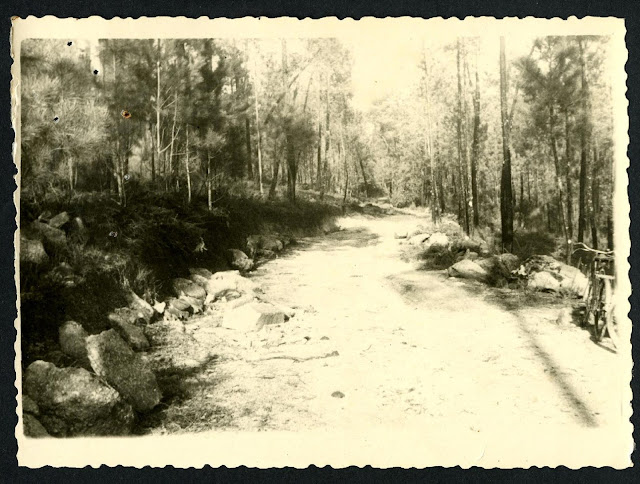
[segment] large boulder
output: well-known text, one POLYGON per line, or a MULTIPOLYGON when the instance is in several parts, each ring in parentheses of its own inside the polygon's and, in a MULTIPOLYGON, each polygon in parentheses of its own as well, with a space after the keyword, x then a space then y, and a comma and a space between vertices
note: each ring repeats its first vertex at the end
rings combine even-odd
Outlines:
POLYGON ((23 431, 25 436, 28 437, 35 438, 50 437, 50 435, 45 428, 36 417, 27 413, 23 413, 23 431))
POLYGON ((558 270, 558 273, 560 277, 560 290, 565 292, 572 293, 579 296, 585 294, 588 286, 588 279, 578 268, 561 263, 558 270))
POLYGON ((146 351, 150 346, 148 341, 144 334, 143 330, 132 322, 121 316, 118 313, 114 312, 109 314, 108 318, 112 328, 116 330, 121 337, 127 342, 134 351, 146 351))
MULTIPOLYGON (((546 290, 560 291, 572 294, 578 296, 582 296, 586 291, 588 284, 588 280, 586 276, 576 268, 555 260, 553 257, 541 255, 535 255, 527 259, 517 271, 518 275, 528 279, 528 284, 531 288, 531 282, 536 274, 545 272, 553 276, 558 284, 557 288, 546 276, 538 276, 540 281, 544 279, 550 282, 553 287, 550 287, 546 290)), ((539 284, 535 281, 533 285, 539 284)))
POLYGON ((541 291, 558 291, 560 288, 560 282, 550 273, 546 271, 541 271, 532 274, 528 281, 527 286, 531 289, 541 291))
POLYGON ((44 248, 47 254, 52 257, 64 252, 67 246, 67 241, 65 232, 62 230, 36 220, 30 226, 30 232, 37 234, 37 237, 40 237, 43 243, 44 248))
POLYGON ((59 342, 62 352, 75 360, 81 366, 90 370, 91 366, 88 357, 86 343, 86 339, 89 335, 80 324, 74 321, 66 321, 59 329, 59 342))
POLYGON ((58 368, 51 363, 38 360, 31 364, 25 372, 23 391, 37 403, 40 413, 39 420, 50 435, 62 437, 80 435, 90 436, 109 435, 125 435, 130 433, 134 420, 134 414, 130 405, 124 401, 118 393, 97 376, 82 368, 58 368))
POLYGON ((205 299, 207 294, 204 288, 187 279, 177 278, 172 281, 172 287, 175 295, 179 297, 183 294, 197 299, 205 299))
POLYGON ((41 265, 46 263, 49 261, 49 257, 46 252, 43 243, 41 239, 27 237, 24 233, 20 233, 20 263, 29 263, 37 265, 41 265))
POLYGON ((448 249, 449 244, 449 239, 447 235, 442 233, 437 232, 431 235, 423 244, 425 248, 427 248, 428 252, 437 252, 448 249))
POLYGON ((228 249, 225 253, 227 261, 232 268, 237 270, 244 271, 248 271, 252 269, 254 264, 253 260, 248 257, 245 253, 240 250, 236 249, 228 249))
POLYGON ((506 280, 512 278, 512 272, 519 267, 519 260, 517 256, 509 253, 504 253, 506 254, 496 255, 476 262, 491 275, 495 283, 499 280, 506 280))
POLYGON ((149 411, 159 403, 161 395, 155 376, 138 354, 134 353, 124 340, 112 329, 87 338, 87 347, 90 362, 95 372, 104 379, 121 394, 124 399, 137 411, 149 411))
POLYGON ((70 221, 70 217, 66 211, 62 212, 51 218, 49 220, 48 224, 52 227, 56 228, 60 228, 70 221))
POLYGON ((481 281, 485 281, 488 275, 486 270, 477 263, 469 259, 464 259, 451 266, 448 270, 448 275, 451 277, 463 278, 481 281))

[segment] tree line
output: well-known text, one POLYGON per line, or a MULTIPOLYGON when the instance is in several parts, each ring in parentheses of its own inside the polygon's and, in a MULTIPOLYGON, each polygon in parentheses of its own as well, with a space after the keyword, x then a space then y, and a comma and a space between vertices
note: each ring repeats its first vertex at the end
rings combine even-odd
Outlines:
POLYGON ((573 241, 590 242, 594 247, 612 246, 613 149, 610 80, 605 67, 608 39, 599 37, 548 37, 532 39, 525 52, 508 59, 508 41, 491 42, 483 38, 460 37, 452 42, 425 38, 416 61, 420 78, 407 81, 407 87, 375 101, 368 111, 354 108, 352 79, 353 57, 349 46, 337 39, 111 39, 94 42, 28 39, 21 46, 21 175, 23 196, 36 197, 53 190, 75 192, 110 191, 123 206, 137 186, 182 196, 187 204, 202 200, 212 210, 221 194, 240 187, 270 199, 283 192, 293 204, 300 189, 311 191, 320 199, 329 193, 346 201, 386 196, 395 206, 427 205, 436 224, 444 213, 453 213, 469 235, 484 225, 500 232, 505 250, 512 248, 514 230, 543 231, 559 235, 569 247, 573 241))

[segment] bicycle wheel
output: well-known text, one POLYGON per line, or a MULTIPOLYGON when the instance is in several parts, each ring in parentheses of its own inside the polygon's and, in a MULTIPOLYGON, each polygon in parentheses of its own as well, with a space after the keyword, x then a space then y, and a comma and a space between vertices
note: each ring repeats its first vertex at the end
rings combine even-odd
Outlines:
POLYGON ((603 280, 596 279, 595 296, 592 301, 593 305, 592 309, 594 317, 594 336, 596 341, 599 342, 603 339, 607 325, 606 317, 606 313, 603 309, 603 303, 605 295, 605 285, 603 280))
POLYGON ((604 319, 604 327, 606 328, 606 332, 614 345, 617 349, 619 342, 619 335, 617 326, 614 317, 614 309, 612 301, 612 290, 610 280, 604 280, 604 289, 603 310, 602 319, 604 319))
POLYGON ((582 326, 584 327, 590 325, 590 319, 591 321, 594 305, 593 307, 594 289, 594 278, 590 278, 588 288, 586 292, 585 303, 585 310, 582 321, 582 326))

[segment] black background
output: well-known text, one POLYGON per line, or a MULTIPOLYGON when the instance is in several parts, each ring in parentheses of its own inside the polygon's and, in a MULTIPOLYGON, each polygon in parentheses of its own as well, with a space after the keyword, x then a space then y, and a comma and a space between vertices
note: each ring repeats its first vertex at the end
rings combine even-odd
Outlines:
MULTIPOLYGON (((315 18, 330 16, 359 18, 364 16, 387 17, 410 16, 427 18, 440 16, 463 18, 467 16, 526 17, 611 16, 625 18, 629 59, 627 65, 630 132, 629 159, 629 197, 631 205, 631 240, 636 242, 640 234, 637 218, 640 182, 640 166, 638 162, 638 137, 639 51, 640 2, 636 0, 621 1, 555 0, 548 1, 496 0, 473 1, 455 0, 415 1, 401 0, 381 1, 309 0, 296 2, 279 0, 173 1, 127 0, 96 2, 69 0, 0 0, 0 116, 0 280, 0 425, 0 482, 246 482, 350 482, 355 484, 373 482, 619 482, 640 482, 640 473, 632 469, 623 471, 590 468, 574 471, 562 467, 557 469, 501 470, 431 468, 422 470, 351 468, 339 470, 312 467, 304 470, 288 469, 272 470, 209 468, 203 470, 107 468, 93 469, 18 469, 16 456, 17 448, 14 431, 17 424, 14 361, 16 290, 14 282, 14 251, 13 242, 16 212, 13 201, 15 167, 12 160, 13 131, 11 127, 10 100, 10 39, 11 15, 19 17, 53 15, 59 17, 85 17, 97 15, 107 18, 148 16, 225 17, 234 18, 248 16, 315 18)), ((633 244, 630 260, 632 285, 638 284, 638 252, 633 244)), ((635 324, 638 319, 638 290, 631 297, 632 309, 630 315, 635 324)), ((640 343, 637 332, 632 336, 634 361, 640 362, 638 347, 640 343)), ((632 384, 636 396, 639 392, 636 374, 632 384)), ((638 418, 635 414, 632 421, 638 429, 638 418)), ((632 458, 638 466, 637 450, 632 458)))

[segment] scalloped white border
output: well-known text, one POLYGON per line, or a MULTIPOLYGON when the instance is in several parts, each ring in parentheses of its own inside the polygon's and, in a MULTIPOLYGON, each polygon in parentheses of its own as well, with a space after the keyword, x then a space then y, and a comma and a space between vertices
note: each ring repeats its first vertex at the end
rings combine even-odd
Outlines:
MULTIPOLYGON (((363 429, 356 433, 333 432, 265 433, 226 432, 149 438, 145 437, 27 440, 22 434, 22 405, 19 397, 17 410, 19 421, 16 431, 19 465, 30 467, 54 466, 59 467, 107 466, 158 467, 248 466, 262 468, 288 466, 302 468, 312 465, 338 468, 352 466, 423 468, 427 466, 504 468, 540 466, 577 468, 585 466, 624 468, 630 466, 633 447, 631 418, 631 370, 633 364, 629 339, 627 351, 620 351, 620 380, 621 422, 619 426, 581 430, 533 425, 527 434, 513 435, 509 428, 493 428, 479 436, 452 425, 431 429, 430 435, 394 428, 363 429)), ((629 142, 625 66, 628 56, 624 39, 626 31, 623 19, 594 17, 559 19, 470 17, 421 19, 413 17, 344 19, 251 18, 229 19, 149 17, 104 19, 96 16, 83 19, 29 16, 25 19, 13 18, 12 23, 12 118, 17 140, 20 140, 19 110, 20 71, 19 52, 21 40, 28 38, 88 38, 325 37, 353 38, 364 42, 368 36, 403 37, 429 34, 444 37, 518 35, 523 33, 539 35, 611 35, 612 43, 609 70, 612 74, 616 176, 615 199, 615 240, 620 274, 617 307, 619 318, 626 318, 630 308, 631 285, 628 277, 631 242, 629 237, 628 160, 626 153, 629 142)), ((19 304, 15 325, 19 337, 15 344, 16 387, 21 395, 19 304)), ((12 148, 19 169, 20 145, 17 141, 12 148)), ((19 256, 16 252, 16 285, 19 294, 19 256)), ((19 187, 14 197, 19 219, 19 187)), ((20 234, 16 232, 13 243, 18 250, 20 234)), ((19 170, 16 180, 20 188, 19 170)))

